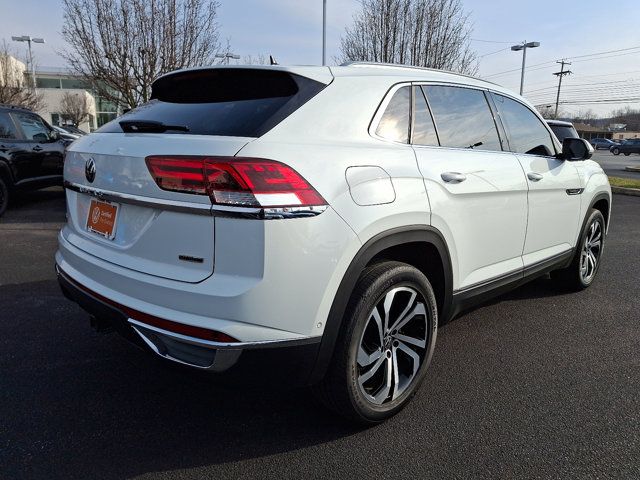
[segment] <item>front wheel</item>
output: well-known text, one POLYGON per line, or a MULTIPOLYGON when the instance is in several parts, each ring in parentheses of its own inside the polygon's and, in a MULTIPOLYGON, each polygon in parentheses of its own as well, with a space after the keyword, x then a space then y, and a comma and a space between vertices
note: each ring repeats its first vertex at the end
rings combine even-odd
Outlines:
POLYGON ((624 153, 625 156, 629 156, 631 154, 627 152, 624 153))
POLYGON ((320 399, 331 409, 352 420, 365 425, 378 423, 400 411, 413 397, 424 378, 434 349, 437 330, 437 307, 434 293, 430 283, 423 273, 410 265, 398 262, 386 261, 367 268, 360 277, 345 313, 341 332, 337 341, 332 361, 325 378, 315 389, 320 399))
POLYGON ((620 152, 619 148, 614 148, 612 151, 613 154, 615 155, 619 155, 620 153, 620 152))
POLYGON ((582 290, 590 286, 593 282, 599 269, 604 248, 606 223, 602 214, 599 210, 592 209, 584 226, 574 257, 570 266, 564 269, 552 272, 552 276, 561 287, 573 290, 582 290))

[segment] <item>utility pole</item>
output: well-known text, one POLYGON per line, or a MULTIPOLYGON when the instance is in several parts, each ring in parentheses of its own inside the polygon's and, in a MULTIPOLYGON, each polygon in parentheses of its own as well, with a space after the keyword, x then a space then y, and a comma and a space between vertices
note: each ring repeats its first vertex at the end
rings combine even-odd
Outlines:
POLYGON ((323 0, 323 24, 322 47, 322 65, 325 66, 326 64, 326 22, 327 4, 327 0, 323 0))
POLYGON ((523 54, 522 59, 521 80, 520 87, 520 95, 524 94, 523 93, 524 78, 526 58, 526 52, 527 48, 534 48, 540 46, 540 42, 528 42, 524 41, 523 43, 511 47, 511 51, 518 51, 522 50, 523 54))
POLYGON ((558 116, 559 102, 560 94, 562 79, 564 75, 570 75, 572 72, 569 70, 564 70, 565 65, 571 65, 571 62, 566 62, 563 58, 563 60, 555 62, 561 64, 561 71, 559 72, 553 73, 553 75, 558 76, 559 82, 558 84, 557 95, 555 106, 555 112, 554 117, 557 118, 558 116))

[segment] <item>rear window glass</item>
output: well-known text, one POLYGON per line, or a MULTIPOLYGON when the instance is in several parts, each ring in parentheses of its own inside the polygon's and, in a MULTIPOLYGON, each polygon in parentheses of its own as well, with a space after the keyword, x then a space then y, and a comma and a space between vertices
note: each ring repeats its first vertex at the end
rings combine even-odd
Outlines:
POLYGON ((168 129, 165 133, 230 136, 259 137, 282 121, 325 87, 322 83, 291 73, 273 70, 229 69, 212 69, 181 72, 158 79, 153 85, 152 100, 134 109, 97 130, 102 133, 123 132, 119 122, 158 122, 165 125, 187 127, 174 130, 168 129))

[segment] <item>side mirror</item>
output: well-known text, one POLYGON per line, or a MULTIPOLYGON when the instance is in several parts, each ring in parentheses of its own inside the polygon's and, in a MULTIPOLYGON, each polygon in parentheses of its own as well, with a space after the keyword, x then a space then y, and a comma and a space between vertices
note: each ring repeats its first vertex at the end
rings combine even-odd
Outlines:
POLYGON ((52 143, 53 142, 60 140, 61 137, 59 132, 55 130, 51 130, 49 133, 49 139, 52 143))
POLYGON ((564 160, 573 161, 585 160, 591 158, 594 150, 590 143, 586 140, 581 138, 564 138, 562 146, 562 153, 561 155, 564 160))

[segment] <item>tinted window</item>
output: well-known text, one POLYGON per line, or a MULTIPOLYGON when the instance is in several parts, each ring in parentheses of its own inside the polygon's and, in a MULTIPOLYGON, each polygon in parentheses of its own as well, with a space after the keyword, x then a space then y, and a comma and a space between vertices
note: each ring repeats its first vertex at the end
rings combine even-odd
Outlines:
POLYGON ((574 127, 570 126, 550 125, 550 127, 560 142, 562 142, 564 138, 579 138, 579 137, 574 127))
POLYGON ((501 146, 493 116, 483 92, 479 90, 458 87, 436 86, 427 86, 423 88, 428 98, 437 127, 440 144, 448 147, 471 148, 483 150, 501 150, 501 146))
POLYGON ((286 72, 269 70, 233 69, 210 69, 178 72, 159 79, 153 84, 152 100, 100 128, 99 132, 123 132, 119 121, 150 121, 172 126, 187 127, 177 130, 167 130, 167 133, 259 137, 275 126, 325 87, 322 83, 286 72))
POLYGON ((40 142, 45 142, 49 140, 50 130, 39 116, 25 113, 14 113, 13 115, 21 127, 26 140, 30 140, 40 142))
POLYGON ((518 153, 524 153, 540 155, 554 155, 555 149, 550 134, 540 119, 524 105, 516 101, 501 95, 494 94, 494 98, 501 117, 508 134, 510 147, 511 151, 518 153))
POLYGON ((8 114, 4 113, 0 113, 0 139, 17 139, 17 132, 13 123, 11 119, 8 114))
POLYGON ((376 130, 376 134, 387 139, 399 142, 408 143, 411 92, 410 87, 403 87, 396 91, 386 108, 384 113, 381 118, 376 130))
POLYGON ((419 145, 439 145, 438 139, 430 112, 422 90, 420 87, 414 87, 414 103, 412 143, 419 145))

